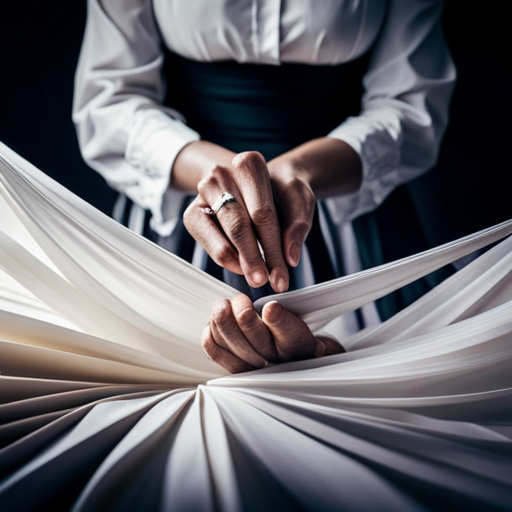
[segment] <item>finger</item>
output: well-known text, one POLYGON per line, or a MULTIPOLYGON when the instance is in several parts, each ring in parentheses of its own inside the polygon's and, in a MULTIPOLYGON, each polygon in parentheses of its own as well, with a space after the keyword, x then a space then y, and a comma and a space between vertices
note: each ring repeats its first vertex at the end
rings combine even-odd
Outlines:
POLYGON ((211 317, 208 325, 209 325, 211 332, 211 334, 215 342, 222 348, 226 350, 231 353, 231 350, 216 326, 215 321, 214 323, 213 317, 211 317))
POLYGON ((239 293, 231 302, 232 310, 239 327, 245 337, 255 350, 259 354, 268 362, 277 362, 277 352, 273 338, 270 332, 254 309, 252 302, 246 295, 239 293))
POLYGON ((321 333, 323 334, 316 335, 317 344, 315 352, 315 358, 331 355, 338 354, 346 352, 344 348, 338 340, 332 336, 325 333, 321 333))
POLYGON ((212 217, 201 212, 199 209, 203 202, 201 197, 197 196, 195 200, 188 207, 184 215, 184 223, 186 228, 193 237, 205 250, 218 265, 228 270, 237 274, 244 274, 240 265, 238 252, 226 237, 212 217))
POLYGON ((226 192, 236 197, 236 202, 227 203, 218 211, 216 217, 225 235, 238 252, 240 265, 243 272, 249 284, 253 287, 263 286, 268 280, 268 270, 259 250, 256 235, 242 195, 233 179, 232 170, 222 166, 214 166, 210 172, 198 184, 199 195, 204 199, 206 203, 212 205, 226 192))
POLYGON ((202 347, 210 359, 232 373, 238 373, 253 370, 254 368, 246 362, 241 360, 227 350, 219 346, 214 340, 209 326, 207 326, 202 333, 202 347))
POLYGON ((215 302, 211 311, 211 330, 215 341, 219 344, 225 345, 235 356, 256 368, 260 368, 265 367, 268 363, 253 347, 240 329, 234 316, 230 301, 226 299, 222 299, 215 302), (223 341, 219 341, 221 337, 223 341))
POLYGON ((292 179, 282 183, 275 181, 274 188, 281 210, 282 224, 282 233, 284 252, 287 262, 294 267, 299 263, 302 246, 311 228, 316 205, 316 198, 310 186, 302 180, 298 179, 292 179))
POLYGON ((238 251, 239 259, 241 268, 250 286, 257 288, 262 286, 268 281, 269 277, 268 269, 259 249, 257 240, 251 220, 243 204, 240 202, 230 204, 231 208, 228 210, 223 209, 218 212, 217 218, 221 226, 227 237, 238 251))
POLYGON ((237 171, 234 176, 245 203, 246 207, 260 243, 264 252, 266 264, 270 272, 270 282, 273 289, 279 293, 288 290, 289 280, 288 272, 283 254, 280 228, 274 204, 274 200, 267 166, 263 157, 260 153, 252 151, 239 154, 233 160, 233 166, 237 171))
POLYGON ((273 301, 266 304, 263 309, 262 314, 263 321, 271 332, 275 342, 278 355, 281 362, 285 362, 295 360, 308 359, 314 357, 317 343, 313 334, 307 325, 295 315, 284 308, 277 302, 273 301))
POLYGON ((252 347, 245 349, 242 344, 245 343, 248 345, 248 341, 234 338, 232 333, 222 334, 216 323, 213 320, 210 324, 211 335, 217 345, 233 355, 238 359, 250 365, 254 369, 263 368, 269 363, 261 357, 255 355, 255 351, 252 351, 252 347), (226 337, 231 335, 231 338, 226 337), (252 354, 246 354, 252 352, 252 354))

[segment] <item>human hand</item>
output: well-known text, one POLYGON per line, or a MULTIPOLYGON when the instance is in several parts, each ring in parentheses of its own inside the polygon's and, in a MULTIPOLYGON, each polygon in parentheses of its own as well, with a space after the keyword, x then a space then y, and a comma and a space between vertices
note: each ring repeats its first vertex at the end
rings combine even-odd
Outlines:
POLYGON ((362 178, 361 162, 356 152, 346 142, 326 137, 322 137, 307 142, 279 156, 268 163, 268 167, 272 185, 281 216, 282 241, 286 262, 295 267, 299 260, 301 247, 311 227, 317 199, 354 192, 359 188, 362 178))
POLYGON ((237 373, 265 367, 268 363, 278 363, 324 356, 344 352, 343 346, 328 336, 315 337, 307 325, 299 318, 276 302, 267 303, 263 308, 261 318, 254 309, 251 300, 245 295, 239 294, 231 301, 224 299, 218 300, 212 305, 210 321, 202 336, 202 345, 209 358, 232 373, 237 373))
POLYGON ((184 213, 184 223, 186 228, 201 245, 217 264, 233 272, 245 275, 248 282, 252 287, 260 287, 269 281, 273 289, 279 293, 288 290, 289 278, 283 254, 281 242, 281 233, 277 218, 266 162, 259 152, 245 152, 235 156, 229 164, 214 164, 208 173, 202 177, 197 186, 198 195, 184 213), (199 208, 214 204, 225 192, 234 196, 236 200, 222 207, 215 217, 204 214, 199 208), (263 258, 258 246, 259 241, 264 254, 263 258))
POLYGON ((299 263, 301 247, 310 229, 314 213, 316 199, 354 192, 359 188, 362 178, 361 162, 356 152, 344 141, 323 137, 301 145, 265 164, 263 157, 258 152, 248 152, 237 155, 217 145, 204 141, 196 141, 186 146, 175 160, 171 177, 171 187, 194 192, 199 187, 199 195, 186 212, 184 217, 185 225, 189 231, 219 265, 238 274, 244 274, 252 287, 260 287, 269 280, 274 291, 282 292, 288 288, 288 273, 284 260, 294 267, 299 263), (218 212, 217 221, 201 212, 198 207, 214 204, 225 191, 236 197, 238 203, 229 203, 218 212), (281 226, 278 225, 270 183, 281 210, 281 226), (262 244, 265 255, 266 264, 258 250, 257 239, 262 244), (211 169, 205 177, 204 169, 211 169))
POLYGON ((316 206, 316 199, 307 177, 299 168, 292 165, 290 161, 281 159, 277 165, 274 161, 269 163, 269 168, 272 186, 277 203, 280 209, 281 235, 284 257, 290 266, 295 267, 299 264, 302 246, 311 228, 316 206))

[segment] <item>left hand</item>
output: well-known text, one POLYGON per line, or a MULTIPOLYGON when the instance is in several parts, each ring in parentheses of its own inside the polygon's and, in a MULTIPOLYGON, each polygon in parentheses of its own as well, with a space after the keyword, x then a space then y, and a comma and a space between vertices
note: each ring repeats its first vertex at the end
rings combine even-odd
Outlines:
POLYGON ((225 299, 217 300, 212 307, 210 321, 203 332, 202 345, 209 358, 232 373, 237 373, 265 367, 268 363, 278 363, 324 356, 344 352, 343 347, 336 341, 326 336, 315 337, 307 325, 299 318, 276 302, 267 303, 263 309, 261 317, 256 313, 248 296, 239 293, 232 301, 225 299))
POLYGON ((296 266, 299 261, 301 248, 310 230, 317 200, 336 195, 355 192, 360 186, 362 179, 362 167, 360 158, 354 150, 344 141, 326 137, 322 137, 305 143, 287 152, 267 163, 273 190, 281 212, 282 245, 285 258, 289 265, 296 266))

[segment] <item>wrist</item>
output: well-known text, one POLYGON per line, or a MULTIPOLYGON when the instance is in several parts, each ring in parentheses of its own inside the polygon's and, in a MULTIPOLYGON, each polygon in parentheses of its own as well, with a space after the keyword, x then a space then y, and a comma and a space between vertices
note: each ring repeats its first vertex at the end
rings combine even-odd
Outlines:
POLYGON ((307 183, 318 199, 336 195, 352 193, 359 189, 362 179, 362 164, 359 156, 353 148, 343 141, 332 138, 324 137, 309 141, 283 154, 268 163, 269 172, 273 180, 288 181, 295 179, 307 183))
POLYGON ((178 154, 173 165, 171 175, 170 187, 180 190, 192 193, 197 193, 197 186, 199 182, 211 169, 215 165, 219 165, 227 167, 231 167, 232 161, 236 154, 220 146, 204 140, 198 140, 187 144, 178 154))
POLYGON ((282 194, 287 194, 293 191, 302 190, 315 201, 316 199, 311 184, 311 176, 307 169, 304 165, 300 158, 296 158, 292 151, 279 156, 267 164, 271 182, 278 200, 282 194))
POLYGON ((309 183, 311 178, 307 163, 305 162, 302 153, 295 148, 271 160, 267 165, 271 179, 285 181, 296 179, 309 183))

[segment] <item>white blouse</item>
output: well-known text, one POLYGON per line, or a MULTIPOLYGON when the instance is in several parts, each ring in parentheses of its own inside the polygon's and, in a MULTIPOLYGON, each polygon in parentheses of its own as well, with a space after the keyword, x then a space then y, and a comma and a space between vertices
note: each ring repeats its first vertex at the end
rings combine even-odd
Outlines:
POLYGON ((170 235, 177 222, 183 193, 169 188, 170 175, 174 160, 181 149, 201 136, 190 128, 181 114, 163 105, 165 90, 161 69, 163 62, 162 45, 183 56, 202 61, 228 60, 278 65, 282 62, 333 64, 347 62, 360 56, 374 44, 369 67, 364 79, 365 90, 361 113, 344 121, 327 136, 343 140, 359 154, 363 165, 363 182, 357 193, 329 198, 327 204, 334 221, 340 225, 378 206, 395 187, 421 174, 435 163, 441 137, 446 126, 449 102, 456 74, 441 31, 442 2, 434 0, 244 0, 88 0, 88 18, 76 79, 73 115, 83 156, 87 163, 103 175, 109 184, 152 213, 151 227, 162 236, 170 235))

